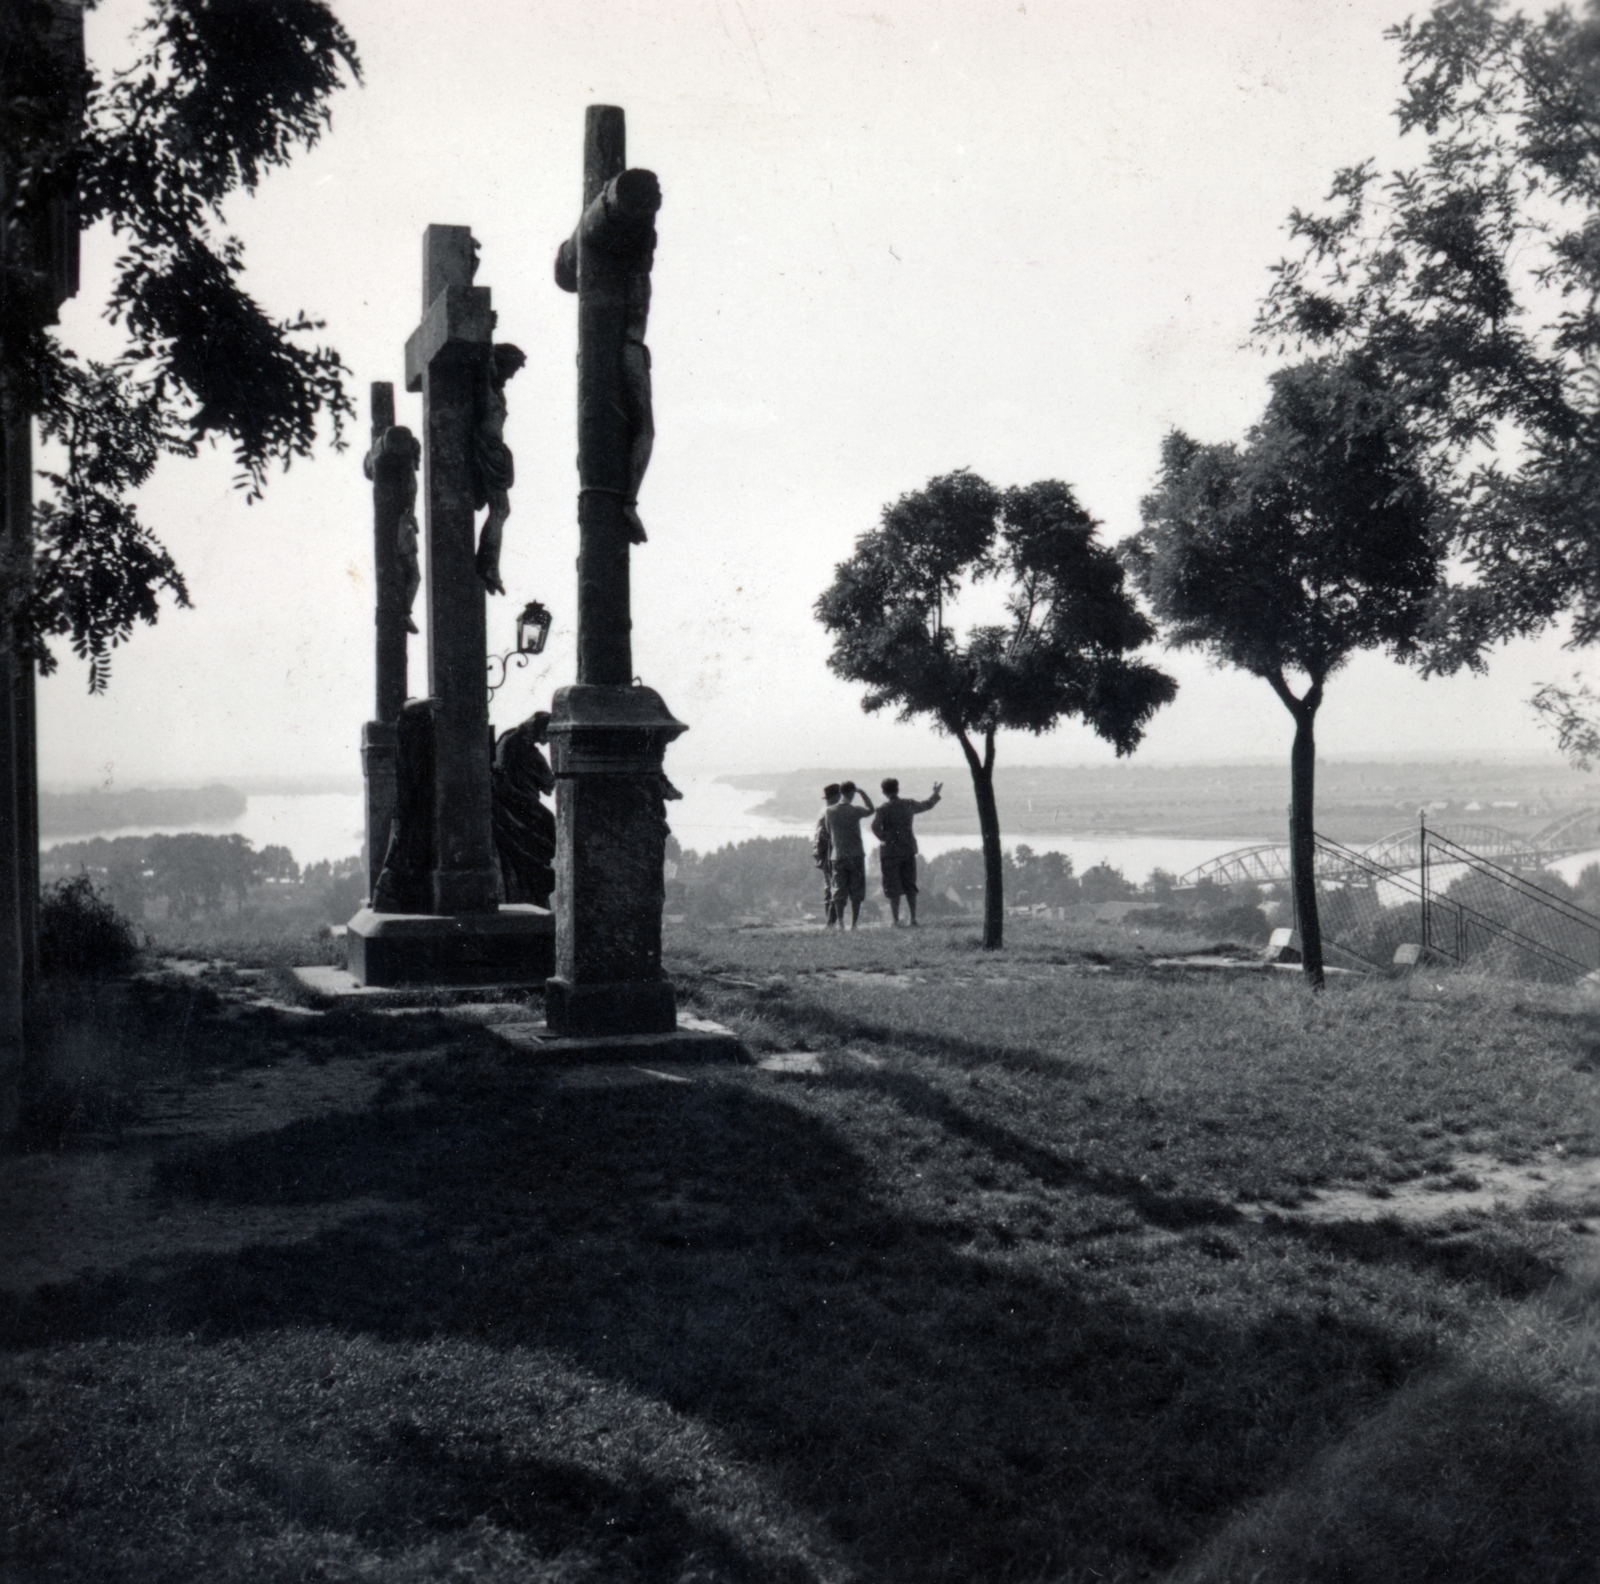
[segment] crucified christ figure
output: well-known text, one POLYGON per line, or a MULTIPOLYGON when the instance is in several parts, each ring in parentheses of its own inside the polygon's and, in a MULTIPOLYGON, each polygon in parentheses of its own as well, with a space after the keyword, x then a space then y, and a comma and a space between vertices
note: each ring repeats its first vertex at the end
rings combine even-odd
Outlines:
POLYGON ((474 566, 489 593, 505 593, 499 568, 504 526, 510 514, 509 490, 514 481, 513 456, 503 437, 507 411, 504 385, 525 365, 526 357, 514 344, 495 344, 479 378, 473 442, 474 510, 487 506, 490 512, 481 531, 474 566))

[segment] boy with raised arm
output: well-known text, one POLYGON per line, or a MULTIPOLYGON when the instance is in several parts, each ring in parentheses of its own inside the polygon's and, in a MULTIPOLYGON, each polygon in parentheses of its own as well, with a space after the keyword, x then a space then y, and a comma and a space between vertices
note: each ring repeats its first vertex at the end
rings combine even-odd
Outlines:
POLYGON ((859 791, 864 807, 857 807, 854 800, 859 790, 852 780, 840 784, 840 800, 826 808, 823 817, 829 835, 833 868, 833 893, 835 910, 841 929, 844 921, 844 903, 848 899, 851 909, 850 929, 856 929, 861 904, 865 899, 865 854, 860 825, 873 811, 873 805, 864 791, 859 791))
POLYGON ((931 796, 925 801, 900 799, 898 779, 890 777, 883 780, 881 785, 885 798, 873 818, 871 829, 881 844, 879 857, 884 890, 889 900, 895 927, 900 925, 900 900, 903 895, 908 906, 910 926, 916 927, 917 869, 916 857, 918 849, 913 827, 914 815, 931 810, 940 800, 942 783, 934 783, 931 796))

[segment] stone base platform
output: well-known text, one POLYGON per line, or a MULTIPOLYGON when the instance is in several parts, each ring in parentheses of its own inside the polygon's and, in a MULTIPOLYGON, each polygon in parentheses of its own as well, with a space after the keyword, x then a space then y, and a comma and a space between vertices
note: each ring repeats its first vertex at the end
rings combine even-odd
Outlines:
POLYGON ((526 981, 462 984, 440 984, 364 985, 346 969, 323 965, 293 967, 293 977, 319 1006, 349 1002, 377 1008, 439 1009, 458 1012, 461 1008, 503 1002, 508 1016, 516 999, 527 996, 531 987, 526 981))
MULTIPOLYGON (((318 965, 294 968, 295 980, 320 1003, 356 1002, 377 1008, 407 1008, 435 1010, 482 1027, 512 1049, 553 1067, 616 1064, 630 1067, 642 1063, 750 1063, 750 1059, 733 1032, 719 1024, 680 1012, 675 1029, 665 1032, 577 1038, 552 1032, 535 1007, 520 999, 494 999, 526 997, 527 984, 374 986, 362 985, 347 970, 318 965)), ((821 1070, 810 1066, 793 1070, 821 1070)))
POLYGON ((586 1063, 691 1062, 742 1062, 747 1060, 736 1036, 728 1029, 711 1021, 680 1014, 677 1028, 669 1032, 576 1037, 552 1033, 542 1020, 492 1025, 491 1032, 522 1053, 553 1065, 577 1065, 586 1063))
POLYGON ((364 907, 350 920, 346 934, 349 972, 358 985, 369 987, 484 985, 492 984, 539 985, 554 971, 555 927, 550 911, 527 904, 503 904, 495 912, 449 915, 377 913, 364 907))

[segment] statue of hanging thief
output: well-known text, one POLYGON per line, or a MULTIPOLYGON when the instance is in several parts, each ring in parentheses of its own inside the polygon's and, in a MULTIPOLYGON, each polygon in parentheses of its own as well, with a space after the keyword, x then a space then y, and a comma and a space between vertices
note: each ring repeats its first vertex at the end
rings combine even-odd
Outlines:
POLYGON ((580 249, 588 250, 612 302, 620 306, 617 377, 613 386, 616 415, 622 419, 625 437, 619 471, 621 486, 586 478, 583 489, 619 496, 623 523, 631 543, 642 544, 648 539, 638 511, 638 494, 653 451, 654 432, 650 353, 645 341, 651 298, 651 275, 656 238, 653 220, 661 201, 659 182, 649 170, 625 170, 605 185, 586 211, 576 233, 559 246, 555 269, 556 283, 565 291, 578 291, 580 249))

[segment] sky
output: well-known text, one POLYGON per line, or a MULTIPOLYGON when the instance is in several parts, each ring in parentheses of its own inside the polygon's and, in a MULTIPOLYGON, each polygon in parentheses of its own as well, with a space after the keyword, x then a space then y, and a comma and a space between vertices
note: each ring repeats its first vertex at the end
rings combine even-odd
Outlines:
MULTIPOLYGON (((1383 30, 1407 14, 1401 0, 801 0, 334 0, 361 53, 365 83, 338 94, 325 139, 227 211, 246 248, 249 288, 275 316, 310 311, 349 366, 359 413, 349 449, 297 463, 248 506, 224 450, 162 464, 143 509, 186 575, 195 609, 170 609, 116 653, 109 693, 93 698, 72 655, 40 687, 40 777, 48 788, 358 776, 360 725, 372 713, 371 499, 361 471, 371 381, 394 381, 400 422, 421 431, 420 397, 403 392, 403 344, 421 317, 421 235, 429 222, 472 226, 504 338, 529 355, 507 395, 517 478, 502 565, 509 596, 490 601, 490 648, 510 648, 516 610, 536 596, 557 616, 548 651, 495 696, 497 724, 513 725, 574 677, 576 302, 552 284, 553 251, 578 218, 585 105, 624 106, 630 163, 656 171, 663 189, 650 324, 657 442, 639 507, 651 540, 633 554, 634 667, 691 729, 669 752, 669 771, 696 773, 825 767, 877 774, 958 762, 956 746, 925 726, 862 713, 859 689, 832 678, 812 603, 886 503, 959 466, 1002 485, 1065 478, 1113 541, 1137 530, 1164 434, 1176 426, 1204 441, 1238 438, 1260 411, 1272 362, 1246 340, 1292 207, 1317 205, 1339 165, 1416 158, 1396 136, 1397 54, 1383 30)), ((1487 676, 1424 681, 1380 657, 1361 657, 1331 683, 1317 733, 1324 756, 1532 758, 1552 751, 1525 703, 1539 681, 1568 677, 1579 662, 1554 635, 1498 652, 1487 676)), ((1265 684, 1187 655, 1162 654, 1181 691, 1150 727, 1140 758, 1170 762, 1287 756, 1292 722, 1265 684)), ((63 312, 63 334, 86 353, 112 346, 100 321, 113 253, 108 235, 84 236, 82 292, 63 312)), ((1112 750, 1074 722, 1043 738, 1003 736, 999 753, 1011 764, 1106 764, 1112 750)), ((103 68, 126 58, 138 0, 106 0, 87 17, 89 58, 103 68)), ((411 693, 426 691, 425 646, 413 639, 411 693)))

